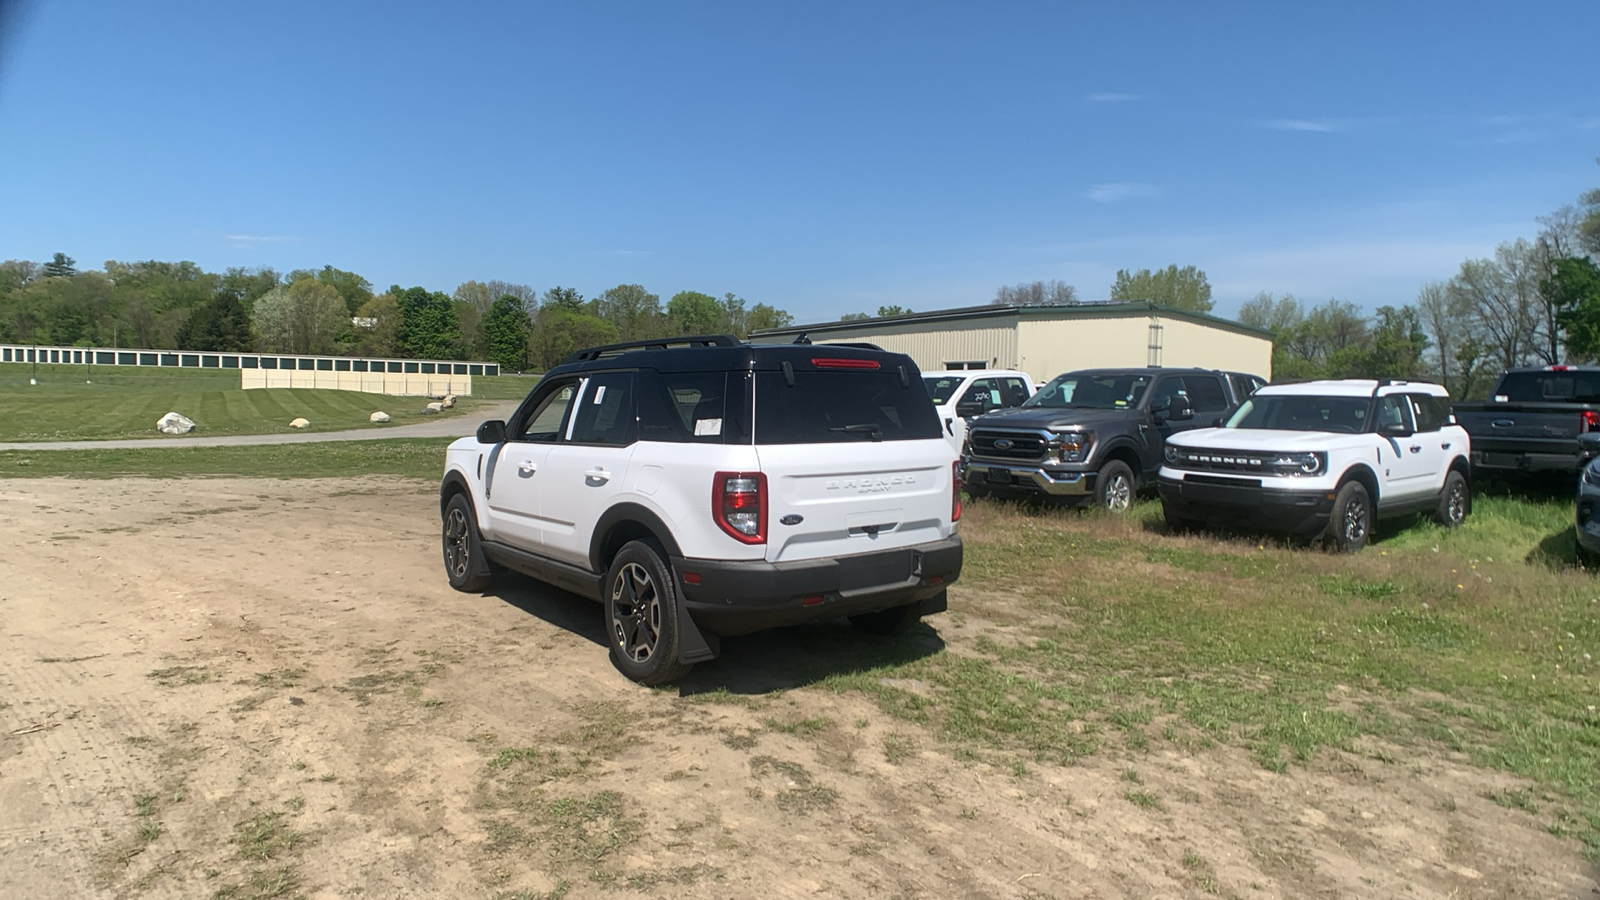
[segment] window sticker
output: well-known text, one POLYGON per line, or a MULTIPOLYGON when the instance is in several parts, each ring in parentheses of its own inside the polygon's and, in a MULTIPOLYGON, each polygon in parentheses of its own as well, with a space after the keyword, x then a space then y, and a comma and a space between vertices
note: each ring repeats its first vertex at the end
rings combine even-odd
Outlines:
POLYGON ((695 436, 716 436, 721 434, 723 420, 720 418, 708 418, 706 419, 697 419, 695 422, 694 432, 695 436))
POLYGON ((596 390, 593 401, 593 405, 601 405, 607 389, 605 385, 599 385, 596 390))

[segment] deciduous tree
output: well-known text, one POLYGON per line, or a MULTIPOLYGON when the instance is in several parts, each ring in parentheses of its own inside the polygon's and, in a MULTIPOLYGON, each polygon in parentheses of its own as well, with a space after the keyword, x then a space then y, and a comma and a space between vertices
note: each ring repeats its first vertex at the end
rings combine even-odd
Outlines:
POLYGON ((505 370, 522 371, 526 365, 529 348, 529 338, 532 327, 532 320, 519 297, 507 294, 494 301, 483 321, 483 331, 487 339, 488 359, 497 363, 505 370))
POLYGON ((456 307, 450 297, 442 292, 430 292, 421 287, 401 288, 397 284, 388 291, 394 298, 401 314, 397 337, 398 350, 406 356, 422 359, 449 359, 456 355, 460 339, 460 330, 456 307))
POLYGON ((1038 306, 1047 305, 1056 306, 1075 305, 1078 301, 1075 287, 1058 279, 1047 280, 999 287, 991 304, 998 305, 1038 306))
POLYGON ((1145 268, 1134 272, 1119 269, 1110 290, 1110 299, 1126 301, 1150 301, 1170 308, 1208 314, 1212 310, 1211 288, 1203 271, 1192 265, 1180 268, 1174 264, 1155 272, 1145 268))

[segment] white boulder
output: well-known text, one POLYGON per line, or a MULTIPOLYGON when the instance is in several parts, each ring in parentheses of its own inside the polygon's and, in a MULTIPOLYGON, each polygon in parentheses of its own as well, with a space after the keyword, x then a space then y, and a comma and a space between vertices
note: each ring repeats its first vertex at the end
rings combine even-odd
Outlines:
POLYGON ((180 435, 189 433, 194 429, 195 423, 186 417, 175 412, 170 412, 159 419, 156 426, 159 432, 166 434, 180 435))
POLYGON ((426 404, 423 412, 430 413, 437 413, 441 412, 443 405, 441 401, 436 401, 426 404))
POLYGON ((369 421, 373 423, 387 423, 391 421, 391 417, 386 412, 378 411, 372 413, 369 418, 369 421))
POLYGON ((444 397, 441 402, 442 408, 451 408, 455 406, 457 399, 455 395, 449 394, 444 397))
POLYGON ((301 416, 300 418, 296 418, 289 423, 290 427, 298 429, 303 429, 309 426, 310 422, 301 416))

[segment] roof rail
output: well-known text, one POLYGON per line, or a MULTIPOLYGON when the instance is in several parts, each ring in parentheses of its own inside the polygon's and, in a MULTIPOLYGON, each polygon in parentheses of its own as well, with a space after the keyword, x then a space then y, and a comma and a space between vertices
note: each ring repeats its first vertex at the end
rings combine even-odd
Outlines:
POLYGON ((830 341, 817 344, 815 346, 827 346, 849 348, 876 351, 883 351, 882 347, 876 344, 868 342, 847 342, 843 341, 837 342, 830 341))
POLYGON ((634 350, 649 349, 666 349, 672 346, 707 347, 737 347, 742 343, 733 335, 722 335, 698 335, 663 338, 616 343, 578 350, 565 359, 565 363, 590 361, 634 350))

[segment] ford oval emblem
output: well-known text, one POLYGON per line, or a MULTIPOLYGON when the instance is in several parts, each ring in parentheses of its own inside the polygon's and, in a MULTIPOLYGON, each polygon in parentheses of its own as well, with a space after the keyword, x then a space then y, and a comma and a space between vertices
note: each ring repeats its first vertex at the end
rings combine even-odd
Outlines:
POLYGON ((784 516, 779 520, 781 524, 790 526, 799 524, 803 521, 803 517, 798 514, 789 514, 784 516))
POLYGON ((1009 439, 1002 439, 1004 438, 995 440, 993 445, 996 449, 1003 450, 1010 449, 1013 445, 1013 441, 1009 439))

